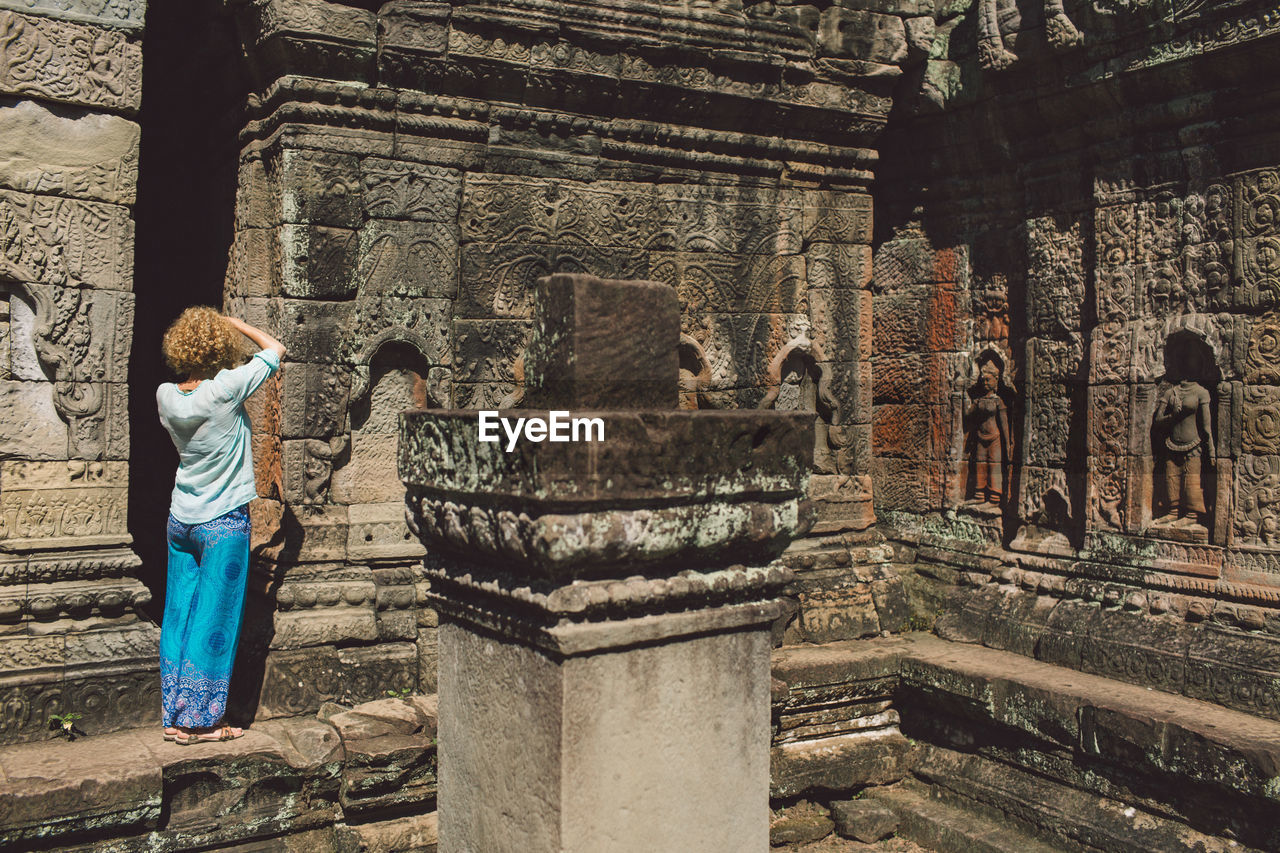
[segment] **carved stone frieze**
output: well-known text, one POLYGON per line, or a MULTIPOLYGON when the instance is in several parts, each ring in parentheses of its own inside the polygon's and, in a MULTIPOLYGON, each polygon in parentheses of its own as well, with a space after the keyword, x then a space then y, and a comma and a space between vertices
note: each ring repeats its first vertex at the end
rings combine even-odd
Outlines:
POLYGON ((1269 547, 1280 545, 1280 457, 1246 455, 1237 460, 1237 471, 1235 503, 1235 534, 1239 542, 1269 547))
POLYGON ((1280 454, 1280 388, 1269 386, 1250 387, 1246 386, 1244 391, 1242 447, 1244 453, 1259 456, 1275 455, 1280 454))
POLYGON ((1095 386, 1090 389, 1090 413, 1089 453, 1092 458, 1116 459, 1130 453, 1130 429, 1129 425, 1130 407, 1129 390, 1122 386, 1095 386))
POLYGON ((1029 265, 1028 276, 1028 320, 1032 333, 1040 336, 1058 338, 1074 333, 1081 328, 1081 312, 1085 299, 1082 258, 1083 243, 1081 222, 1044 217, 1028 221, 1027 228, 1029 265))
POLYGON ((1132 371, 1133 327, 1124 323, 1115 322, 1098 325, 1093 331, 1090 364, 1093 383, 1127 383, 1131 381, 1132 371))
POLYGON ((327 439, 344 431, 343 426, 347 414, 351 377, 347 371, 336 365, 312 364, 291 364, 282 373, 281 410, 278 428, 282 437, 327 439))
POLYGON ((154 651, 143 660, 130 661, 126 671, 112 673, 109 679, 99 675, 76 677, 69 669, 65 678, 54 681, 37 681, 0 688, 0 743, 18 743, 49 738, 51 734, 48 723, 50 714, 74 711, 83 715, 78 724, 82 729, 98 732, 113 731, 142 724, 159 725, 160 694, 158 672, 158 651, 154 651))
POLYGON ((618 510, 571 514, 563 513, 532 517, 524 513, 465 506, 446 500, 422 497, 415 500, 411 490, 413 518, 410 530, 458 549, 498 559, 530 564, 548 572, 584 570, 600 568, 607 550, 610 562, 651 561, 677 554, 690 556, 721 551, 752 532, 764 541, 794 537, 808 522, 797 506, 768 506, 745 504, 693 508, 683 507, 630 511, 618 510), (610 527, 643 529, 646 534, 622 546, 608 542, 606 531, 610 527))
POLYGON ((462 189, 462 174, 458 170, 369 156, 360 162, 361 187, 364 209, 368 216, 380 219, 402 219, 427 222, 452 222, 457 219, 462 189))
POLYGON ((261 718, 292 716, 315 711, 325 702, 338 702, 351 705, 386 697, 386 691, 413 688, 417 677, 417 651, 411 643, 385 643, 372 647, 337 647, 329 645, 277 652, 268 657, 263 675, 258 712, 261 718))
POLYGON ((255 15, 255 35, 259 41, 286 34, 315 37, 351 42, 372 44, 375 40, 375 15, 356 8, 331 4, 320 0, 250 0, 247 4, 255 15))
POLYGON ((414 221, 394 222, 372 220, 361 229, 359 240, 359 259, 354 274, 354 291, 363 294, 384 294, 400 297, 427 297, 452 298, 456 296, 458 285, 458 239, 455 226, 438 222, 419 223, 414 221))
POLYGON ((347 299, 354 295, 356 288, 351 276, 357 260, 357 233, 352 229, 307 225, 283 225, 279 230, 281 268, 279 273, 282 295, 289 297, 319 299, 347 299))
MULTIPOLYGON (((152 601, 150 592, 133 578, 39 584, 33 583, 23 587, 0 587, 0 620, 6 623, 16 623, 22 617, 42 623, 65 617, 83 619, 92 616, 128 622, 135 621, 134 611, 152 601)), ((69 538, 61 542, 37 543, 39 547, 70 547, 75 541, 69 538)), ((83 545, 96 545, 97 536, 83 536, 83 545)))
MULTIPOLYGON (((527 346, 530 333, 530 320, 460 320, 454 322, 456 338, 454 361, 454 378, 460 383, 493 382, 515 383, 516 379, 515 365, 527 346)), ((460 403, 459 408, 471 408, 460 403)))
POLYGON ((449 9, 444 3, 422 3, 411 0, 395 0, 380 7, 378 18, 378 35, 380 52, 384 54, 382 61, 385 67, 386 59, 385 55, 389 53, 407 52, 436 55, 442 54, 447 46, 448 36, 446 27, 449 9))
POLYGON ((278 613, 274 617, 271 650, 300 649, 329 645, 337 643, 350 644, 368 643, 378 639, 377 622, 373 607, 367 604, 357 605, 337 605, 318 610, 291 610, 278 613))
POLYGON ((661 639, 664 629, 653 625, 656 616, 699 610, 709 611, 710 621, 725 626, 759 616, 759 609, 794 577, 780 561, 761 567, 732 566, 709 572, 687 570, 671 577, 586 580, 565 586, 532 584, 527 577, 513 576, 467 564, 445 567, 428 558, 426 573, 432 584, 429 599, 436 609, 467 621, 512 633, 524 640, 571 654, 589 647, 601 630, 623 628, 637 641, 661 639), (518 614, 531 608, 549 615, 553 620, 546 628, 522 623, 518 614))
POLYGON ((0 91, 74 104, 135 113, 141 106, 141 40, 121 30, 93 27, 74 22, 54 20, 5 10, 0 12, 0 91))
POLYGON ((0 262, 0 273, 11 280, 58 285, 85 284, 108 290, 131 290, 133 270, 132 258, 133 224, 126 208, 53 196, 0 191, 0 241, 4 242, 0 262))
POLYGON ((361 225, 362 215, 361 181, 357 157, 351 154, 293 148, 286 148, 279 153, 278 162, 274 162, 271 177, 278 185, 278 191, 264 190, 269 194, 264 201, 278 197, 280 205, 278 216, 280 222, 353 228, 361 225))
POLYGON ((458 311, 461 318, 527 318, 530 314, 533 287, 538 278, 555 272, 582 273, 612 278, 649 278, 650 261, 645 252, 620 248, 598 248, 580 243, 546 245, 539 243, 492 243, 478 242, 463 245, 461 259, 461 277, 468 285, 459 292, 458 311))
POLYGON ((1244 379, 1248 383, 1262 385, 1280 385, 1280 315, 1269 314, 1251 319, 1250 334, 1244 379))
MULTIPOLYGON (((404 499, 376 503, 355 504, 350 507, 347 551, 350 559, 405 559, 421 557, 425 552, 423 545, 413 533, 406 519, 404 499)), ((396 489, 397 493, 403 491, 401 487, 396 489)))
MULTIPOLYGON (((682 331, 702 347, 710 367, 710 375, 706 385, 708 392, 741 390, 736 407, 716 404, 716 408, 756 407, 760 401, 769 382, 769 366, 789 342, 801 337, 810 338, 811 322, 807 314, 779 315, 757 314, 707 314, 682 317, 682 331)), ((869 417, 869 412, 862 411, 862 417, 869 417)))
POLYGON ((127 30, 140 30, 143 26, 147 0, 0 0, 0 7, 19 12, 27 12, 46 17, 68 20, 127 30))
MULTIPOLYGON (((133 295, 71 286, 19 285, 23 299, 11 299, 9 374, 30 384, 9 386, 13 391, 24 390, 15 399, 48 396, 59 417, 68 425, 69 445, 59 449, 60 441, 27 451, 28 458, 56 458, 64 453, 80 459, 126 458, 128 452, 127 393, 123 380, 132 335, 133 295)), ((36 419, 27 425, 36 428, 43 422, 36 419)))
POLYGON ((717 251, 748 255, 798 253, 801 248, 803 223, 800 197, 773 191, 652 184, 640 186, 605 182, 579 187, 546 180, 497 176, 468 180, 463 191, 461 216, 463 241, 575 244, 667 251, 717 251))
POLYGON ((1061 469, 1027 465, 1022 468, 1020 488, 1019 517, 1039 526, 1060 531, 1072 523, 1072 492, 1069 486, 1066 472, 1061 469))
POLYGON ((123 544, 131 541, 126 527, 127 505, 127 473, 122 462, 54 462, 12 461, 0 465, 0 482, 4 483, 0 504, 0 548, 7 550, 27 550, 31 548, 123 544))
MULTIPOLYGON (((429 365, 448 364, 452 338, 450 326, 450 300, 412 297, 374 291, 361 294, 354 304, 348 331, 339 354, 346 363, 365 368, 385 343, 399 341, 412 345, 429 365)), ((354 374, 352 398, 359 398, 367 388, 367 370, 354 374)))

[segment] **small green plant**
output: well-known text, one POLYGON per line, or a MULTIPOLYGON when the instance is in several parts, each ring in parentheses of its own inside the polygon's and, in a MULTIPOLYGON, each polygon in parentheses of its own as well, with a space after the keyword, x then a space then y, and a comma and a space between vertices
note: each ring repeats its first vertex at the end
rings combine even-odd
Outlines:
POLYGON ((396 689, 389 689, 385 691, 387 696, 395 698, 404 698, 412 693, 412 688, 408 687, 396 689))
POLYGON ((73 741, 77 735, 85 735, 83 731, 78 728, 76 721, 82 718, 82 714, 75 712, 68 712, 64 714, 51 714, 49 718, 49 727, 58 731, 59 736, 65 735, 69 741, 73 741))
POLYGON ((908 629, 911 631, 929 631, 933 628, 932 620, 924 616, 918 615, 912 615, 908 622, 908 629))

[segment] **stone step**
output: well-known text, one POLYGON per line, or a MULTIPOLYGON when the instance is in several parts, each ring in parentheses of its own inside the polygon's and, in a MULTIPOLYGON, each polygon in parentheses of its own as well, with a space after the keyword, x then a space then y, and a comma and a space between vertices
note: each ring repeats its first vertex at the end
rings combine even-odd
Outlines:
MULTIPOLYGON (((775 717, 797 732, 805 731, 806 715, 822 720, 884 711, 866 700, 887 697, 900 716, 902 733, 923 743, 904 754, 897 767, 971 799, 986 790, 988 804, 1039 829, 1071 821, 1073 832, 1058 837, 1087 849, 1136 853, 1147 850, 1280 850, 1280 723, 1174 693, 1170 694, 975 644, 953 642, 923 633, 898 637, 779 649, 774 656, 774 677, 787 684, 786 698, 775 704, 775 717), (981 785, 981 778, 930 761, 928 744, 979 754, 1016 774, 1003 785, 981 785), (1037 791, 1092 811, 1035 806, 1037 791)), ((810 767, 788 769, 792 789, 819 775, 810 767)), ((813 766, 824 756, 821 738, 805 743, 813 766)))
POLYGON ((1007 824, 993 822, 990 818, 944 801, 923 784, 913 780, 907 780, 891 787, 866 790, 863 797, 887 806, 899 819, 898 835, 937 853, 1075 853, 1077 848, 1053 845, 1007 824))
POLYGON ((331 837, 335 824, 361 825, 347 835, 402 839, 388 849, 429 850, 432 840, 436 787, 435 739, 437 712, 434 695, 377 700, 351 708, 333 707, 321 717, 299 717, 257 722, 238 739, 182 746, 163 740, 159 725, 80 738, 0 747, 0 850, 112 851, 119 853, 213 849, 319 849, 302 840, 285 844, 281 838, 315 832, 331 837))
POLYGON ((853 695, 892 696, 906 731, 914 716, 936 710, 977 722, 996 723, 1045 744, 1129 766, 1163 777, 1179 777, 1263 802, 1280 803, 1280 723, 1210 703, 1048 663, 1014 653, 917 633, 894 637, 779 649, 774 654, 774 677, 787 684, 790 697, 779 705, 782 709, 809 694, 826 694, 834 704, 853 695))
POLYGON ((1025 768, 1012 766, 974 754, 928 746, 921 748, 914 775, 929 784, 931 794, 948 804, 984 815, 994 821, 1039 828, 1040 833, 1071 849, 1117 853, 1251 853, 1258 850, 1235 841, 1197 832, 1179 820, 1144 809, 1130 803, 1072 787, 1025 768))
POLYGON ((1134 769, 1166 784, 1183 779, 1270 809, 1280 808, 1280 723, 1198 700, 1034 660, 1018 654, 926 636, 914 639, 902 653, 896 701, 906 730, 912 714, 938 710, 980 723, 996 723, 1051 748, 1062 748, 1105 764, 1134 769))

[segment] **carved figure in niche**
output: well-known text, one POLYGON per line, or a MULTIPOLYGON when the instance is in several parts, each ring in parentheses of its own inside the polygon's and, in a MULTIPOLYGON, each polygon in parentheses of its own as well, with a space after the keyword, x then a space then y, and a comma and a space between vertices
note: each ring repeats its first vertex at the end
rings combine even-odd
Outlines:
POLYGON ((680 409, 694 410, 705 407, 702 392, 711 383, 712 371, 710 362, 701 344, 689 334, 681 333, 678 346, 679 360, 680 409))
MULTIPOLYGON (((979 48, 979 59, 983 68, 1001 70, 1008 67, 1019 58, 1007 48, 1000 30, 998 13, 997 0, 979 0, 978 16, 979 48)), ((1044 0, 1044 19, 1047 40, 1054 49, 1064 49, 1081 44, 1084 38, 1067 15, 1062 0, 1044 0)))
POLYGON ((328 498, 335 458, 346 450, 348 443, 348 437, 345 433, 328 440, 310 439, 305 440, 304 480, 302 505, 309 514, 315 514, 321 512, 328 498))
POLYGON ((1163 478, 1162 501, 1156 523, 1186 527, 1198 524, 1208 527, 1208 514, 1202 470, 1205 465, 1214 466, 1211 401, 1211 394, 1202 382, 1208 380, 1213 365, 1206 345, 1192 334, 1172 335, 1166 346, 1166 380, 1169 384, 1160 397, 1154 421, 1157 452, 1164 457, 1162 466, 1157 466, 1157 478, 1163 478))
POLYGON ((970 504, 1000 506, 1004 495, 1005 468, 1011 457, 1011 446, 1007 407, 1002 395, 1004 366, 1002 360, 994 353, 988 351, 978 358, 979 378, 970 392, 973 402, 966 414, 968 433, 966 445, 971 474, 970 504))
MULTIPOLYGON (((849 431, 842 428, 843 421, 839 403, 830 391, 830 373, 823 350, 802 333, 783 346, 770 362, 766 370, 767 392, 756 408, 763 409, 777 408, 784 389, 784 377, 799 379, 798 394, 784 408, 815 412, 818 416, 815 423, 815 442, 814 471, 823 474, 852 473, 838 461, 843 451, 846 457, 851 455, 851 447, 855 439, 849 431)), ((709 376, 710 366, 708 361, 707 370, 709 376)))

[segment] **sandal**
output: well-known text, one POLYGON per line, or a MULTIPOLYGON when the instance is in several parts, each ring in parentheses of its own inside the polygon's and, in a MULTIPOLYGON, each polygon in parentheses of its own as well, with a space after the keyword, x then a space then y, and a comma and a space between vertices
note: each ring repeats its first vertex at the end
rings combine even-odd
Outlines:
POLYGON ((186 746, 196 742, 223 742, 243 737, 245 731, 241 730, 237 733, 229 724, 224 724, 216 729, 206 732, 197 733, 193 732, 185 733, 179 733, 174 739, 177 744, 186 746))
POLYGON ((165 727, 163 733, 163 739, 166 741, 176 741, 177 737, 181 734, 180 730, 174 727, 165 727))

